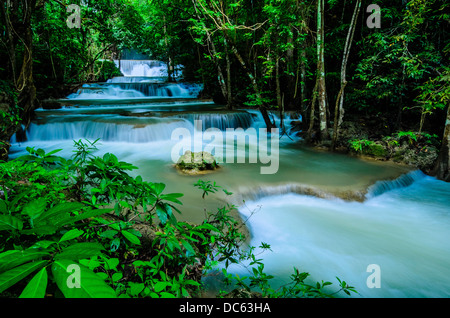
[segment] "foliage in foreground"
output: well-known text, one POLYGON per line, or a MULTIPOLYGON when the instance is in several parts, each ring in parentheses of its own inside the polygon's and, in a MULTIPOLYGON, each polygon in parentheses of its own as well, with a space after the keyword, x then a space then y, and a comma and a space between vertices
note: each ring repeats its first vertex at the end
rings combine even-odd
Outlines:
MULTIPOLYGON (((305 281, 310 274, 295 269, 289 283, 277 289, 271 287, 270 280, 274 277, 264 272, 263 260, 257 258, 254 247, 243 248, 245 237, 239 229, 244 225, 229 215, 234 206, 225 206, 210 214, 201 225, 177 221, 174 213, 182 203, 179 199, 183 195, 176 193, 164 193, 165 184, 144 181, 141 176, 133 177, 127 173, 137 168, 108 153, 101 157, 91 155, 96 149, 96 142, 76 142, 73 158, 67 159, 57 156, 58 150, 47 153, 41 149, 27 148, 29 154, 0 165, 0 296, 7 297, 38 298, 51 297, 82 298, 136 297, 200 297, 203 289, 202 278, 213 270, 221 269, 225 286, 229 292, 220 291, 219 297, 330 297, 342 291, 350 295, 355 289, 339 279, 339 289, 332 293, 325 291, 331 283, 325 282, 309 285, 305 281), (239 277, 228 272, 229 265, 237 263, 244 265, 249 271, 249 277, 239 277)), ((199 181, 195 186, 202 190, 202 198, 221 189, 215 183, 199 181)), ((270 245, 261 243, 262 250, 270 250, 270 245)), ((232 194, 222 189, 228 196, 232 194)))

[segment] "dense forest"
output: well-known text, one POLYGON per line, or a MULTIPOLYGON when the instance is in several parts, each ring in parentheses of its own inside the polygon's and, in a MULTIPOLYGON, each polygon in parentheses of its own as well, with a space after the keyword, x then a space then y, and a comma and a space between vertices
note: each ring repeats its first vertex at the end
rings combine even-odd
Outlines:
MULTIPOLYGON (((307 145, 331 152, 348 153, 412 165, 441 180, 450 181, 450 2, 435 0, 384 1, 378 0, 94 0, 2 0, 0 7, 0 159, 7 162, 11 136, 27 129, 34 118, 36 108, 52 108, 51 101, 65 97, 87 83, 103 82, 121 73, 112 61, 123 59, 132 51, 167 64, 169 82, 176 82, 174 74, 179 65, 183 65, 183 80, 204 84, 200 97, 225 105, 228 110, 251 108, 260 112, 267 127, 284 129, 284 122, 276 123, 269 113, 297 112, 303 118, 296 128, 307 145)), ((30 234, 47 235, 65 226, 107 213, 98 207, 109 202, 108 192, 122 204, 118 209, 138 210, 138 206, 154 205, 150 212, 165 220, 166 228, 157 234, 158 246, 167 246, 157 257, 167 257, 176 249, 204 255, 200 260, 189 254, 161 265, 149 264, 148 271, 163 272, 163 278, 117 287, 116 280, 132 277, 132 266, 107 272, 112 286, 129 295, 190 296, 198 286, 199 268, 218 247, 223 260, 231 260, 236 247, 228 237, 210 234, 236 225, 224 214, 199 226, 172 222, 172 210, 178 202, 179 194, 162 194, 165 187, 128 176, 125 172, 134 168, 112 157, 89 159, 89 151, 95 146, 79 143, 74 162, 30 149, 28 160, 37 169, 39 184, 53 184, 51 190, 57 193, 64 187, 65 206, 53 206, 51 211, 55 215, 65 208, 69 211, 85 211, 74 220, 62 219, 52 230, 44 214, 45 204, 37 199, 45 193, 38 186, 30 197, 36 199, 26 207, 19 220, 12 220, 12 206, 0 206, 10 212, 7 226, 0 223, 0 230, 8 229, 23 221, 41 223, 42 228, 21 229, 2 245, 2 251, 30 239, 30 234), (62 162, 52 175, 39 170, 55 162, 62 162), (71 173, 78 176, 66 183, 54 183, 55 179, 71 173), (110 192, 105 191, 106 180, 100 183, 99 174, 116 188, 110 192), (199 244, 200 237, 216 247, 199 244), (89 193, 88 187, 97 188, 98 194, 89 193), (167 277, 179 277, 178 281, 163 280, 167 277), (171 238, 181 244, 167 245, 171 238), (181 262, 188 264, 188 270, 180 266, 181 262), (120 190, 119 183, 128 185, 120 190), (146 200, 143 193, 151 193, 146 200)), ((76 226, 56 244, 42 240, 46 255, 51 255, 54 280, 58 283, 58 268, 68 264, 62 254, 79 253, 87 257, 95 254, 102 248, 87 244, 84 252, 58 245, 80 237, 87 230, 76 226)), ((301 295, 323 295, 323 289, 302 284, 306 276, 297 271, 294 276, 294 287, 272 296, 301 295)), ((104 241, 118 233, 130 245, 139 240, 140 235, 125 227, 117 227, 100 236, 104 241)), ((14 173, 18 179, 29 177, 31 168, 14 164, 3 175, 14 173)), ((268 278, 259 266, 252 284, 264 290, 268 278)), ((26 290, 26 295, 33 295, 29 288, 39 287, 45 273, 41 270, 26 290)), ((2 203, 7 201, 7 193, 21 185, 8 182, 2 193, 2 203)), ((208 184, 198 184, 204 195, 218 189, 208 184)), ((340 280, 340 290, 349 293, 353 288, 340 280)), ((28 273, 42 268, 37 261, 31 263, 28 273)), ((106 266, 112 259, 99 259, 96 266, 106 266)), ((107 296, 114 292, 102 286, 99 293, 107 296)), ((120 261, 124 261, 127 247, 122 244, 120 261)), ((237 229, 231 238, 237 242, 240 237, 237 229)), ((0 281, 2 292, 10 283, 0 281)), ((133 259, 144 264, 144 259, 140 256, 133 259)), ((72 292, 59 286, 66 296, 72 292)), ((95 224, 97 230, 106 225, 95 224)))
POLYGON ((449 96, 449 73, 448 4, 437 1, 398 1, 396 5, 375 1, 375 9, 367 10, 372 2, 346 1, 141 1, 71 1, 81 10, 77 19, 77 10, 68 8, 69 2, 53 1, 5 1, 2 7, 1 57, 2 99, 3 122, 1 138, 5 144, 21 124, 28 124, 35 108, 45 99, 62 96, 81 83, 100 80, 114 71, 98 60, 119 58, 124 49, 130 48, 167 63, 170 71, 178 64, 185 65, 185 79, 205 83, 204 96, 226 104, 231 108, 245 105, 260 109, 269 128, 274 125, 266 114, 268 109, 300 111, 303 119, 302 128, 308 140, 336 149, 343 147, 370 147, 370 141, 409 133, 437 146, 444 140, 441 156, 436 172, 442 178, 448 177, 448 138, 444 134, 449 96), (348 122, 356 119, 373 125, 369 136, 352 136, 353 144, 341 137, 347 133, 348 122))

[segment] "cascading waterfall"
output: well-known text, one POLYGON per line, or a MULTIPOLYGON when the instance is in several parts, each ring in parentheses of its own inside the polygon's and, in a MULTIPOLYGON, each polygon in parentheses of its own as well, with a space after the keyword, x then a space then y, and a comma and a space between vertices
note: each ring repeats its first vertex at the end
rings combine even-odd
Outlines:
MULTIPOLYGON (((143 77, 168 77, 168 71, 167 64, 163 62, 155 60, 114 60, 115 64, 121 71, 124 76, 129 77, 134 77, 138 76, 143 77)), ((175 74, 174 74, 176 78, 181 78, 183 66, 178 64, 174 69, 175 74)))
MULTIPOLYGON (((258 247, 262 241, 270 244, 272 252, 263 255, 266 272, 275 276, 280 285, 288 281, 294 267, 312 274, 312 279, 334 281, 337 276, 356 287, 362 297, 449 297, 450 275, 450 249, 448 245, 450 234, 450 186, 418 171, 409 172, 407 168, 390 166, 380 162, 369 162, 333 153, 321 153, 299 147, 295 143, 298 139, 291 129, 294 123, 302 120, 298 113, 284 113, 284 121, 289 138, 285 136, 280 139, 280 169, 275 175, 260 175, 260 163, 223 164, 221 170, 207 178, 237 194, 234 200, 251 233, 251 244, 258 247), (365 283, 369 275, 366 268, 371 264, 381 265, 381 289, 369 289, 365 283), (346 191, 368 191, 364 202, 344 201, 329 194, 346 191)), ((11 158, 24 154, 26 146, 43 148, 47 151, 65 149, 59 155, 72 156, 73 139, 100 139, 101 145, 97 155, 109 151, 141 168, 136 173, 151 181, 164 182, 172 192, 185 193, 182 219, 193 222, 203 221, 206 201, 202 200, 194 187, 192 178, 178 175, 169 154, 175 141, 171 140, 174 129, 184 128, 193 133, 214 127, 223 132, 230 128, 265 128, 264 120, 258 110, 243 110, 229 111, 219 105, 203 103, 195 99, 202 89, 201 85, 180 82, 166 83, 166 64, 156 61, 121 60, 120 65, 124 76, 111 79, 106 83, 86 84, 75 94, 68 97, 68 107, 57 110, 38 110, 36 118, 25 133, 12 137, 11 158), (160 98, 158 102, 148 101, 156 97, 160 98), (201 127, 193 125, 197 121, 201 121, 201 127), (188 102, 174 99, 190 98, 188 102)), ((271 119, 279 126, 281 117, 278 112, 270 112, 271 119)), ((249 144, 249 152, 257 151, 257 145, 249 144)), ((246 275, 237 267, 230 272, 246 275)))
POLYGON ((87 100, 110 99, 117 100, 142 99, 158 97, 163 98, 177 98, 186 99, 198 97, 203 88, 203 84, 189 83, 167 83, 167 68, 165 64, 159 61, 149 60, 122 60, 120 61, 115 61, 116 65, 120 67, 121 72, 125 76, 112 78, 105 83, 84 84, 82 88, 67 97, 68 100, 76 101, 79 100, 87 100))
POLYGON ((388 191, 395 189, 407 187, 418 181, 420 181, 427 176, 420 170, 416 170, 409 173, 405 174, 394 180, 377 181, 375 184, 368 188, 368 192, 366 196, 367 199, 370 199, 380 195, 388 191))

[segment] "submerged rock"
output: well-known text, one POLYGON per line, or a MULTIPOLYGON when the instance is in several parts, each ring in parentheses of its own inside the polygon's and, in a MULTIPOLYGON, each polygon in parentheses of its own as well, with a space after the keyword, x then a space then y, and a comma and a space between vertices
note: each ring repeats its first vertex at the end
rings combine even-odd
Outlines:
POLYGON ((208 173, 214 171, 219 168, 216 159, 210 153, 206 152, 196 152, 186 151, 184 155, 180 157, 175 167, 180 171, 184 173, 192 175, 208 173))

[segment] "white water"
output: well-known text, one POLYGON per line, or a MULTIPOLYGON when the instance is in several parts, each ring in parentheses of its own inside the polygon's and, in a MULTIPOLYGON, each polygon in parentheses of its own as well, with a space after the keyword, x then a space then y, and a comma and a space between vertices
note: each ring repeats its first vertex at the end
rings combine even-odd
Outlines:
MULTIPOLYGON (((150 60, 115 60, 116 67, 119 67, 123 75, 129 77, 168 77, 168 71, 167 64, 160 61, 150 60)), ((178 65, 174 68, 175 72, 175 77, 181 77, 182 73, 183 65, 178 65)))
MULTIPOLYGON (((259 173, 261 164, 224 163, 216 174, 198 177, 183 177, 174 170, 170 152, 176 142, 170 138, 175 128, 185 128, 193 134, 193 140, 205 145, 210 143, 211 134, 200 135, 208 128, 215 127, 224 132, 227 128, 261 128, 265 126, 260 112, 252 110, 228 112, 213 104, 193 100, 189 103, 165 101, 137 104, 133 101, 148 96, 150 91, 157 91, 158 87, 170 87, 172 96, 185 96, 190 86, 183 83, 161 86, 161 79, 146 76, 161 76, 159 69, 162 65, 155 62, 120 61, 123 69, 129 76, 112 79, 106 84, 88 84, 76 94, 69 97, 73 100, 88 100, 82 106, 70 107, 52 111, 40 110, 27 132, 27 141, 12 140, 12 158, 24 154, 27 146, 50 150, 63 148, 61 155, 69 157, 72 153, 73 140, 101 138, 98 155, 109 151, 141 168, 136 172, 149 181, 166 182, 168 191, 185 193, 182 218, 195 222, 202 222, 205 206, 212 211, 224 204, 223 198, 200 200, 201 193, 192 186, 199 179, 215 181, 235 194, 235 203, 242 205, 239 211, 245 219, 251 210, 259 210, 250 219, 248 225, 252 235, 252 242, 256 247, 262 241, 271 245, 273 252, 264 255, 266 270, 275 275, 279 284, 286 281, 295 266, 312 274, 312 280, 328 280, 336 284, 335 275, 345 280, 359 291, 361 297, 448 297, 450 288, 450 249, 448 243, 450 235, 450 186, 418 172, 407 173, 407 169, 382 163, 367 162, 335 154, 314 152, 298 145, 299 139, 292 135, 281 138, 279 151, 280 167, 276 174, 266 176, 259 173), (332 197, 330 193, 342 191, 361 191, 370 186, 365 203, 343 201, 332 197), (378 264, 381 268, 381 289, 369 289, 366 285, 369 264, 378 264), (328 200, 291 192, 305 193, 304 188, 313 188, 323 192, 328 200), (202 120, 201 130, 194 127, 194 120, 202 120), (144 74, 139 70, 147 67, 153 72, 144 74), (390 181, 382 181, 402 174, 401 178, 390 181), (139 73, 137 78, 130 76, 139 73)), ((247 152, 241 159, 248 159, 249 154, 259 149, 257 143, 250 138, 247 152)), ((289 113, 284 121, 288 128, 298 115, 289 113)), ((281 122, 277 113, 271 114, 276 123, 281 122)), ((152 95, 165 97, 170 94, 159 92, 152 95)), ((243 274, 241 268, 235 268, 236 272, 243 274)), ((186 147, 192 146, 191 141, 186 141, 186 147)))
MULTIPOLYGON (((168 76, 166 65, 160 61, 148 60, 124 60, 114 62, 119 66, 121 71, 124 76, 112 78, 105 83, 84 84, 82 88, 75 93, 69 95, 67 99, 72 101, 83 100, 120 100, 145 99, 149 97, 178 98, 197 98, 203 88, 203 84, 189 83, 165 83, 168 76)), ((182 76, 177 72, 176 77, 182 76)), ((179 66, 177 70, 183 67, 179 66)))
MULTIPOLYGON (((251 218, 252 245, 259 246, 260 242, 268 242, 274 252, 266 252, 263 257, 266 271, 277 274, 279 284, 287 282, 294 266, 311 274, 311 281, 327 280, 337 285, 336 275, 356 288, 359 294, 354 297, 450 297, 450 291, 450 208, 450 184, 423 176, 407 187, 395 188, 375 196, 362 203, 331 199, 327 200, 303 195, 290 194, 268 197, 247 203, 247 208, 240 209, 244 217, 249 217, 251 211, 257 211, 251 218), (373 271, 366 272, 370 264, 380 265, 380 288, 368 288, 367 280, 373 271)), ((236 269, 242 275, 246 274, 242 270, 236 269)))

